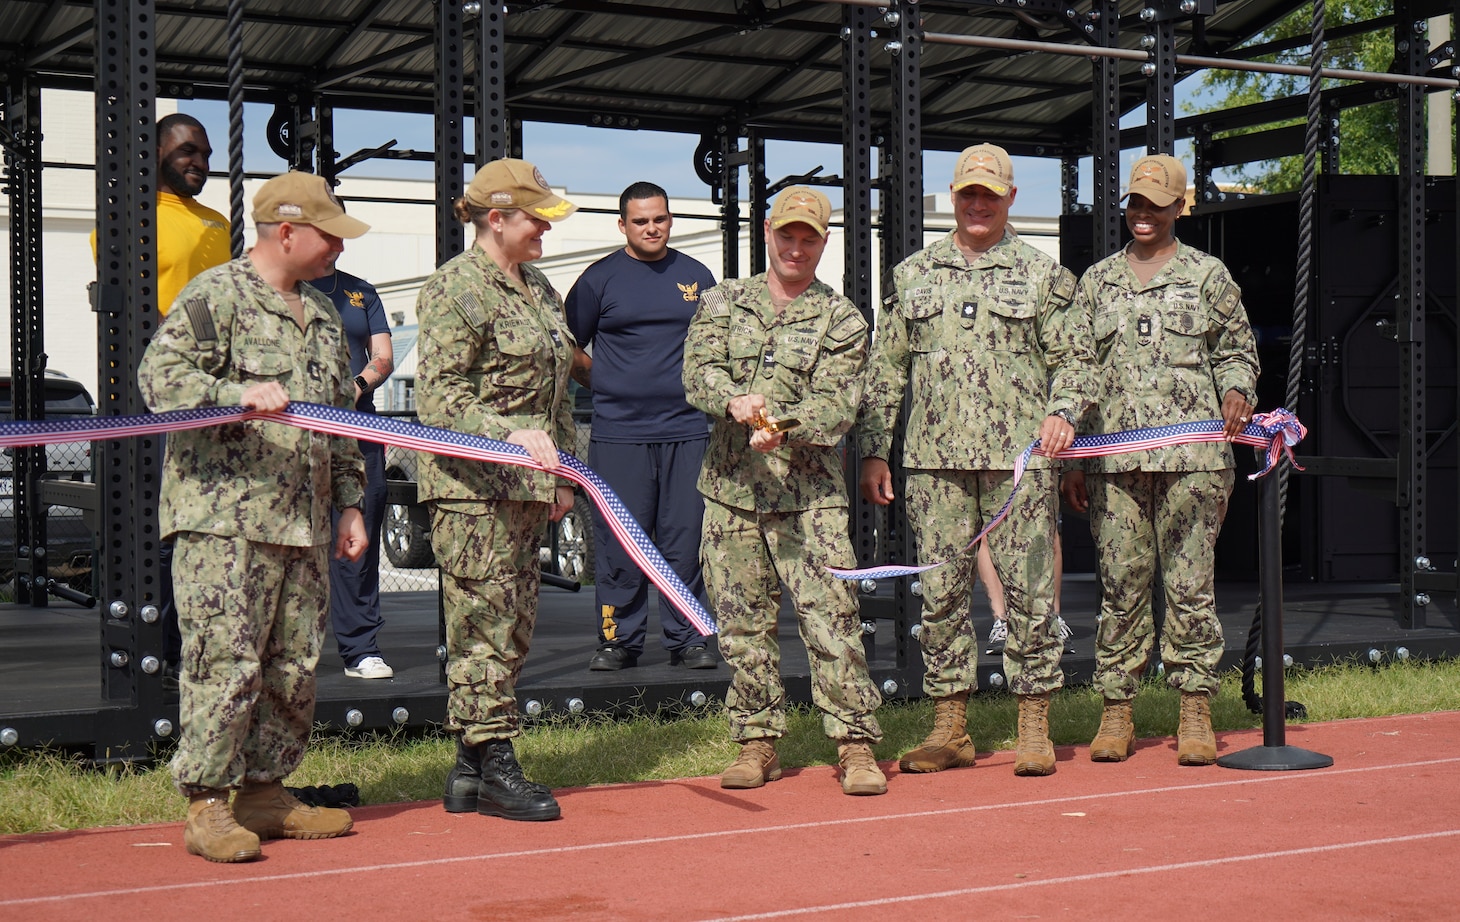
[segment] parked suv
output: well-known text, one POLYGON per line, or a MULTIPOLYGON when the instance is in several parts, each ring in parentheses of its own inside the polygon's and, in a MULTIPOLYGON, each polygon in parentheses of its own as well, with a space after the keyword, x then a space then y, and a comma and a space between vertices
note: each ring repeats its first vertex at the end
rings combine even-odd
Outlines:
MULTIPOLYGON (((83 509, 54 505, 45 507, 47 548, 50 576, 89 591, 95 540, 93 529, 83 509)), ((0 578, 8 582, 13 576, 17 548, 14 503, 14 449, 0 449, 0 578)), ((45 414, 47 418, 95 415, 95 403, 82 383, 59 372, 47 370, 44 387, 45 414)), ((91 482, 94 477, 90 443, 49 444, 46 448, 46 479, 91 482)), ((11 375, 0 375, 0 418, 13 419, 11 375)))
MULTIPOLYGON (((594 577, 594 541, 590 500, 578 489, 572 508, 548 532, 539 556, 543 571, 583 583, 591 583, 594 577)), ((394 566, 401 569, 428 568, 437 566, 430 540, 430 518, 426 507, 419 503, 391 503, 386 506, 381 540, 384 556, 394 566)), ((417 469, 417 452, 387 445, 386 454, 386 480, 415 483, 417 469)), ((576 439, 572 454, 586 461, 590 431, 591 408, 586 411, 575 409, 576 439)))

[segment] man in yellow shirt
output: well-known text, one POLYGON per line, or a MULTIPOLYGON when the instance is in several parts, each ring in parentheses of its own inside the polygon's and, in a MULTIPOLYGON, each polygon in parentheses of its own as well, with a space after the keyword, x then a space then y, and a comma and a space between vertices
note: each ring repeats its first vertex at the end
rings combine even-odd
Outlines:
MULTIPOLYGON (((166 316, 179 291, 198 273, 231 260, 230 223, 222 214, 195 201, 208 179, 209 161, 212 150, 205 128, 194 116, 173 112, 157 122, 158 187, 155 215, 157 262, 156 280, 158 323, 166 316)), ((176 670, 181 654, 181 638, 173 599, 171 569, 173 545, 170 540, 159 545, 160 580, 158 605, 164 632, 165 687, 176 688, 176 670)), ((91 237, 94 258, 97 254, 97 236, 94 230, 91 237)))
POLYGON ((158 273, 157 285, 159 317, 166 316, 177 294, 197 273, 228 261, 231 257, 230 227, 226 217, 194 200, 208 180, 209 159, 212 150, 204 127, 193 116, 177 113, 163 117, 157 125, 159 177, 156 213, 158 273))

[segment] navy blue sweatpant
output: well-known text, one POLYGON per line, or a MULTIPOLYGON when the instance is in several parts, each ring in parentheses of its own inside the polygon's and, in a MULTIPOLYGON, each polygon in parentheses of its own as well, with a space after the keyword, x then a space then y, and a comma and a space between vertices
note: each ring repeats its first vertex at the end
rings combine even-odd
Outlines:
MULTIPOLYGON (((364 522, 369 543, 367 549, 358 561, 338 560, 330 557, 331 620, 340 656, 347 667, 356 666, 364 657, 381 655, 376 638, 383 621, 380 608, 379 578, 381 529, 385 512, 387 491, 384 460, 385 450, 382 444, 360 440, 358 444, 365 461, 366 485, 364 500, 364 522)), ((337 526, 339 516, 337 511, 333 516, 337 526)))
MULTIPOLYGON (((633 444, 590 440, 589 465, 610 485, 690 590, 700 599, 704 599, 704 584, 699 561, 699 547, 704 505, 696 484, 709 440, 705 438, 676 442, 633 444)), ((617 644, 636 657, 643 652, 647 630, 646 602, 651 582, 633 562, 595 508, 594 515, 596 587, 595 597, 600 617, 599 642, 617 644)), ((659 609, 664 648, 677 652, 691 645, 707 642, 661 595, 659 609)))

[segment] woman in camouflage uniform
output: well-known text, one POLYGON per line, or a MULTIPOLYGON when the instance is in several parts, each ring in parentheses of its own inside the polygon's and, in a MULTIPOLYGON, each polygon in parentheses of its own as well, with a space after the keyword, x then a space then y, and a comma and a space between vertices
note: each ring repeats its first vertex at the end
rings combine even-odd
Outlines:
POLYGON ((1124 761, 1135 739, 1130 709, 1139 677, 1153 654, 1155 633, 1151 589, 1157 560, 1162 568, 1166 607, 1161 648, 1168 684, 1181 690, 1178 759, 1182 765, 1211 765, 1217 756, 1208 703, 1218 689, 1217 665, 1225 645, 1214 602, 1214 548, 1234 482, 1232 440, 1252 416, 1259 367, 1254 339, 1237 286, 1220 260, 1177 241, 1173 224, 1185 205, 1186 170, 1173 156, 1145 156, 1133 166, 1126 215, 1132 243, 1088 269, 1077 288, 1077 304, 1092 315, 1100 389, 1086 428, 1094 432, 1130 430, 1221 416, 1227 442, 1187 444, 1092 459, 1063 477, 1061 492, 1077 511, 1089 510, 1103 590, 1094 683, 1105 699, 1102 722, 1090 749, 1092 761, 1124 761))
POLYGON ((448 728, 459 735, 457 759, 446 780, 444 809, 523 820, 552 820, 561 814, 549 788, 525 780, 510 740, 520 733, 514 688, 528 651, 535 624, 539 586, 538 549, 546 522, 558 519, 572 506, 573 490, 552 473, 558 466, 557 445, 571 445, 573 430, 568 385, 574 342, 565 322, 561 300, 544 275, 528 263, 542 256, 542 234, 577 208, 553 193, 538 170, 524 160, 500 159, 480 169, 455 207, 456 217, 475 228, 475 244, 437 270, 420 291, 417 304, 420 332, 416 395, 421 422, 522 445, 545 472, 434 455, 422 456, 417 487, 432 513, 432 543, 442 572, 447 636, 448 728))

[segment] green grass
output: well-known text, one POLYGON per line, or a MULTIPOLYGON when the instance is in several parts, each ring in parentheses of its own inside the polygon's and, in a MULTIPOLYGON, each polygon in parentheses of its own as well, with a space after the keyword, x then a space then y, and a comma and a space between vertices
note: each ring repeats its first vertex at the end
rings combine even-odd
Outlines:
MULTIPOLYGON (((719 708, 709 707, 673 716, 645 715, 615 720, 593 717, 558 718, 533 723, 516 744, 531 778, 559 788, 718 774, 736 753, 719 708)), ((9 834, 181 820, 184 808, 163 763, 96 770, 85 759, 48 751, 13 751, 0 754, 0 834, 9 834)), ((367 804, 437 799, 454 753, 454 742, 439 733, 399 733, 356 736, 318 735, 301 767, 287 782, 293 786, 356 783, 367 804)), ((1286 696, 1306 705, 1308 722, 1460 709, 1460 660, 1442 660, 1381 666, 1344 664, 1288 673, 1286 696)), ((1057 693, 1051 709, 1051 737, 1057 745, 1088 743, 1098 727, 1101 703, 1095 690, 1082 686, 1057 693)), ((1011 748, 1015 731, 1016 699, 1004 693, 980 693, 969 705, 969 732, 980 752, 1011 748)), ((888 704, 877 713, 886 738, 875 748, 880 759, 889 760, 918 744, 931 726, 931 702, 921 700, 888 704)), ((788 736, 777 746, 786 767, 834 764, 836 747, 822 735, 820 717, 807 707, 790 713, 788 736)), ((1178 692, 1152 681, 1136 699, 1135 718, 1139 737, 1171 736, 1177 727, 1178 692)), ((1213 705, 1213 723, 1218 730, 1260 727, 1261 720, 1242 705, 1237 675, 1231 674, 1213 705)))

